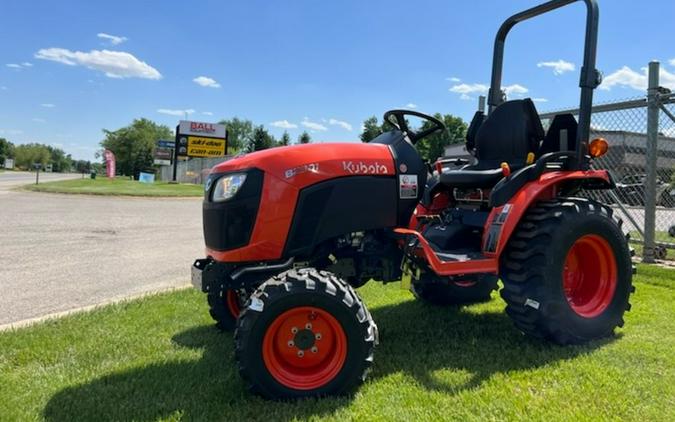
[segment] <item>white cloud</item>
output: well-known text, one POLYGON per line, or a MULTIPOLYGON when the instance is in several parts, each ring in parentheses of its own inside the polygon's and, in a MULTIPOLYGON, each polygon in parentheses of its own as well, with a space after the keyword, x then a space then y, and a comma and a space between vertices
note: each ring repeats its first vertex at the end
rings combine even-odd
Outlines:
POLYGON ((475 84, 469 84, 463 83, 452 86, 449 90, 450 92, 462 94, 483 93, 487 92, 489 88, 487 85, 483 84, 473 83, 475 84))
POLYGON ((126 37, 122 36, 117 36, 104 33, 98 33, 97 36, 99 38, 104 39, 109 41, 111 45, 118 45, 128 40, 126 37))
POLYGON ((472 97, 467 94, 463 93, 464 94, 461 94, 459 98, 462 100, 471 100, 474 98, 472 97))
POLYGON ((319 123, 314 122, 310 121, 306 116, 303 121, 302 120, 301 125, 312 130, 321 131, 327 131, 328 129, 327 127, 319 123))
POLYGON ((461 82, 461 79, 457 77, 449 77, 445 79, 448 81, 454 82, 456 83, 461 82))
POLYGON ((408 103, 406 106, 407 108, 414 109, 418 107, 415 103, 408 103))
POLYGON ((46 123, 46 120, 41 118, 33 118, 31 119, 33 122, 42 123, 46 123))
POLYGON ((353 126, 347 122, 338 120, 333 118, 331 118, 328 123, 331 125, 335 125, 341 127, 346 130, 348 131, 352 131, 353 130, 353 126))
POLYGON ((545 67, 552 68, 554 75, 560 75, 566 72, 575 71, 575 64, 561 59, 555 61, 541 62, 537 63, 537 67, 545 67))
POLYGON ((669 63, 671 66, 675 66, 675 58, 670 60, 669 59, 669 63))
POLYGON ((166 109, 162 108, 157 110, 157 113, 169 115, 174 116, 178 116, 183 117, 181 116, 189 115, 195 113, 195 109, 187 109, 183 110, 177 109, 166 109))
MULTIPOLYGON (((648 86, 648 69, 645 67, 641 69, 642 73, 632 70, 629 66, 624 66, 604 78, 602 83, 599 89, 608 90, 615 86, 627 87, 644 92, 648 86)), ((661 86, 674 90, 675 90, 675 74, 669 72, 665 69, 661 67, 659 77, 661 86)))
POLYGON ((647 77, 644 73, 641 74, 633 70, 627 66, 623 66, 622 68, 603 78, 603 82, 599 87, 604 90, 609 90, 614 86, 625 86, 638 90, 647 90, 647 77))
POLYGON ((24 62, 20 64, 24 67, 32 67, 33 65, 32 63, 28 62, 24 62))
POLYGON ((48 108, 54 108, 55 106, 55 104, 49 103, 44 103, 40 104, 41 107, 48 108))
POLYGON ((35 55, 36 58, 40 59, 53 61, 72 66, 84 66, 90 69, 100 71, 110 78, 129 78, 160 79, 163 78, 159 71, 146 63, 138 59, 130 53, 120 51, 100 50, 92 50, 89 52, 73 51, 61 48, 40 49, 35 55))
POLYGON ((502 89, 508 97, 512 95, 512 94, 518 96, 524 94, 526 94, 529 90, 525 87, 521 85, 517 84, 511 84, 513 85, 503 86, 502 89))
POLYGON ((205 76, 200 76, 195 78, 192 81, 199 85, 205 87, 215 88, 219 88, 222 86, 213 79, 205 76))
POLYGON ((209 116, 213 116, 213 112, 208 111, 204 111, 200 113, 203 115, 209 116))
POLYGON ((0 134, 15 135, 19 135, 24 133, 23 130, 17 129, 0 129, 0 134))
POLYGON ((279 120, 271 123, 270 124, 271 126, 286 129, 294 129, 298 127, 298 125, 290 122, 287 120, 279 120))
POLYGON ((543 98, 540 97, 536 98, 532 98, 532 101, 535 102, 546 102, 550 101, 546 98, 543 98))
POLYGON ((17 69, 21 69, 23 67, 19 64, 13 63, 10 63, 6 64, 6 67, 17 69))

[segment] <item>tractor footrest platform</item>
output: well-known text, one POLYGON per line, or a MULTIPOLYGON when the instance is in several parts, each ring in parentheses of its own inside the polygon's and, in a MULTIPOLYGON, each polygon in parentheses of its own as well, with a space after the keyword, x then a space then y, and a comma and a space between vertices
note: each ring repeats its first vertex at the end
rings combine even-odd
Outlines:
POLYGON ((481 260, 488 259, 480 252, 458 252, 454 253, 450 252, 443 252, 435 251, 435 255, 442 261, 447 262, 463 262, 477 260, 481 260))

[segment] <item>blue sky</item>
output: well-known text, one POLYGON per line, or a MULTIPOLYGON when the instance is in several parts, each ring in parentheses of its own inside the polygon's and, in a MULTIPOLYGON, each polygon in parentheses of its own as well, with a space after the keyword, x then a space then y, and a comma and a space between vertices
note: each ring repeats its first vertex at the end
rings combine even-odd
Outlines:
MULTIPOLYGON (((489 79, 493 37, 502 19, 539 1, 526 0, 327 1, 119 1, 113 2, 3 0, 0 53, 0 135, 16 143, 39 142, 57 145, 78 158, 93 159, 104 128, 114 130, 141 116, 174 127, 186 109, 192 120, 211 121, 237 116, 264 124, 278 137, 286 127, 294 138, 307 129, 316 141, 356 141, 363 120, 392 108, 413 107, 421 111, 451 113, 469 120, 489 79)), ((601 13, 598 68, 605 73, 606 83, 596 93, 597 102, 639 96, 646 83, 642 68, 653 58, 662 62, 662 84, 675 89, 675 28, 662 19, 675 15, 675 1, 599 0, 601 13)), ((585 9, 580 3, 515 27, 507 42, 504 85, 510 86, 511 97, 528 96, 537 99, 540 111, 576 105, 585 9)))

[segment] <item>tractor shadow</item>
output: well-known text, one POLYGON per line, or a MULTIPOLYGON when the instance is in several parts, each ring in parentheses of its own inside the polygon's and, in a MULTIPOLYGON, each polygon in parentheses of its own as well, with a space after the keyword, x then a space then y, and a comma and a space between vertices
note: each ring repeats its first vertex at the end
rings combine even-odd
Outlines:
MULTIPOLYGON (((184 347, 202 350, 204 355, 199 360, 161 362, 108 375, 84 384, 66 388, 53 395, 44 409, 43 417, 50 421, 88 420, 109 421, 151 420, 162 418, 193 420, 290 420, 332 414, 339 408, 350 404, 353 398, 349 396, 277 402, 264 400, 247 392, 237 373, 234 357, 232 335, 218 332, 211 324, 191 328, 172 336, 173 347, 184 347)), ((406 376, 414 378, 418 384, 429 390, 455 394, 467 389, 479 388, 482 383, 497 374, 520 370, 525 371, 587 353, 612 341, 615 337, 582 346, 560 347, 525 337, 517 331, 504 313, 474 313, 471 308, 452 309, 432 307, 416 301, 408 301, 400 304, 376 308, 371 311, 380 331, 380 344, 376 351, 374 368, 369 375, 369 383, 388 376, 406 376)))

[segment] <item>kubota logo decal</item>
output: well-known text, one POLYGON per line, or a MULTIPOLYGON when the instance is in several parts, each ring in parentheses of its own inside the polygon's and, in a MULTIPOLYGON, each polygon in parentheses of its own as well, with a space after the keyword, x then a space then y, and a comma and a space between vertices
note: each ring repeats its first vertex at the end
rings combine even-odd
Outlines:
POLYGON ((350 174, 387 174, 388 171, 386 166, 377 162, 369 164, 362 162, 343 161, 343 170, 350 174))

